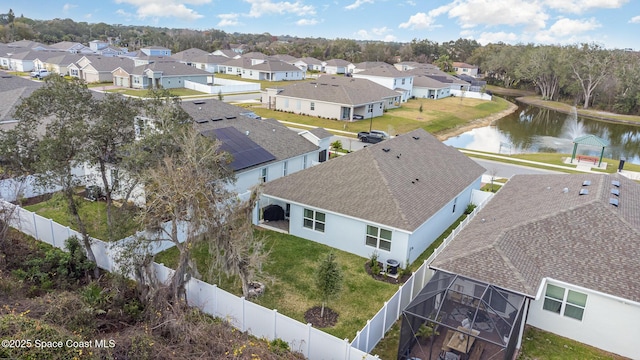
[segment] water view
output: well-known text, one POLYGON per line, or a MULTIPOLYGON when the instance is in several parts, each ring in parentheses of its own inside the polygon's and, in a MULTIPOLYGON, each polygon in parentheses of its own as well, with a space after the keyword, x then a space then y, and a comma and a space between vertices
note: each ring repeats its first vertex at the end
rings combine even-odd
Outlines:
MULTIPOLYGON (((575 113, 569 115, 552 110, 517 103, 519 108, 512 114, 495 122, 494 125, 475 129, 444 141, 445 144, 460 148, 506 154, 548 152, 572 154, 573 148, 573 139, 585 135, 595 135, 603 139, 609 144, 604 151, 604 157, 615 159, 626 158, 627 162, 640 164, 640 126, 635 126, 597 121, 577 116, 575 113)), ((577 150, 577 154, 600 156, 601 148, 580 145, 577 150)))

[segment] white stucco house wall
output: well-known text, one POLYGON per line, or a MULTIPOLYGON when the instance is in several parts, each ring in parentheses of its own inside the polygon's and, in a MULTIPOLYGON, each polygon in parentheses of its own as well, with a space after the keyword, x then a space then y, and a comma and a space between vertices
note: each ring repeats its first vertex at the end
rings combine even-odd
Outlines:
POLYGON ((306 72, 301 70, 295 66, 279 60, 263 60, 265 61, 255 62, 250 66, 243 68, 240 76, 244 79, 275 81, 292 81, 305 79, 306 72))
MULTIPOLYGON (((446 146, 422 129, 418 129, 286 177, 266 184, 259 205, 261 210, 270 205, 279 205, 288 215, 288 230, 290 234, 320 243, 367 258, 375 252, 383 262, 389 259, 398 260, 402 266, 413 261, 447 228, 462 215, 470 202, 472 191, 480 187, 481 175, 485 170, 454 148, 446 146)), ((257 224, 261 219, 253 219, 257 224)))
POLYGON ((425 76, 415 76, 413 83, 413 95, 415 98, 438 99, 449 97, 451 96, 451 88, 449 84, 443 83, 435 79, 425 76))
POLYGON ((133 67, 121 66, 112 71, 113 77, 114 85, 142 89, 151 88, 161 86, 164 88, 180 88, 184 87, 184 82, 189 81, 201 84, 213 84, 213 75, 210 73, 185 64, 173 61, 157 61, 152 63, 133 67))
POLYGON ((640 280, 635 274, 640 273, 640 210, 640 184, 617 174, 547 174, 543 175, 515 175, 430 264, 431 268, 467 277, 526 296, 525 315, 527 324, 610 352, 634 359, 640 359, 640 348, 634 339, 640 339, 640 280))
POLYGON ((353 78, 367 79, 372 81, 389 89, 396 91, 401 94, 401 102, 407 102, 413 95, 413 81, 414 75, 410 73, 400 71, 392 66, 378 66, 352 74, 353 78))
POLYGON ((478 76, 478 67, 474 65, 472 65, 462 62, 453 62, 453 68, 457 75, 467 75, 475 78, 476 77, 478 76))
POLYGON ((348 67, 353 64, 348 61, 341 59, 332 59, 324 62, 324 70, 326 74, 344 74, 348 73, 348 67))

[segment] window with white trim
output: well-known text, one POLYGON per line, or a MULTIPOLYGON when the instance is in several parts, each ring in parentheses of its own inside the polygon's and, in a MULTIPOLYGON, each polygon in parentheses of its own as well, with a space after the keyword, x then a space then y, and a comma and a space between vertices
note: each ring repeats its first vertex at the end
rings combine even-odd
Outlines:
POLYGON ((366 245, 386 251, 390 251, 391 246, 392 232, 391 230, 381 228, 369 225, 367 225, 367 228, 365 240, 366 245))
POLYGON ((315 104, 316 103, 312 102, 310 104, 310 110, 313 110, 311 111, 315 110, 315 104))
POLYGON ((288 174, 288 163, 289 162, 285 161, 283 163, 283 176, 287 176, 288 174))
POLYGON ((325 232, 325 220, 326 216, 325 213, 320 212, 308 209, 304 209, 303 220, 303 226, 310 229, 321 232, 325 232))
POLYGON ((367 107, 367 111, 368 113, 372 113, 373 111, 373 104, 368 104, 367 107))
POLYGON ((583 317, 586 305, 587 295, 576 291, 570 290, 551 284, 547 284, 543 306, 543 309, 549 311, 579 320, 581 321, 583 317))
POLYGON ((261 171, 260 177, 260 181, 263 183, 267 182, 267 168, 262 168, 261 171))
POLYGON ((303 169, 306 169, 308 165, 308 159, 307 155, 304 155, 303 158, 303 169))

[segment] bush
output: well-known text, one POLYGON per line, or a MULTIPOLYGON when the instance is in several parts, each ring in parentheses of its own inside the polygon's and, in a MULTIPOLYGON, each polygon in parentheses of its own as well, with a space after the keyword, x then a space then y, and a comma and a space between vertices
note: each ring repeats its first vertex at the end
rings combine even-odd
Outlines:
POLYGON ((469 203, 466 208, 464 213, 467 215, 471 214, 473 212, 476 207, 476 205, 472 203, 469 203))

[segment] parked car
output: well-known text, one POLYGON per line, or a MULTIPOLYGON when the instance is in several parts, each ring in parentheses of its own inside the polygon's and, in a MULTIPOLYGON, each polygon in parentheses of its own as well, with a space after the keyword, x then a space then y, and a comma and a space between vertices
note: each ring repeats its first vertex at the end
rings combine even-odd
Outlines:
POLYGON ((361 142, 370 143, 377 143, 387 139, 390 138, 389 134, 383 131, 379 130, 372 130, 369 132, 359 132, 358 134, 358 138, 361 142))
POLYGON ((45 77, 50 75, 50 72, 46 69, 41 69, 30 72, 30 76, 33 78, 41 79, 45 77))

